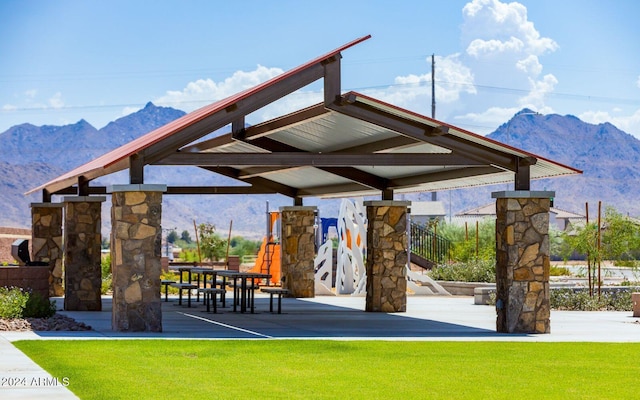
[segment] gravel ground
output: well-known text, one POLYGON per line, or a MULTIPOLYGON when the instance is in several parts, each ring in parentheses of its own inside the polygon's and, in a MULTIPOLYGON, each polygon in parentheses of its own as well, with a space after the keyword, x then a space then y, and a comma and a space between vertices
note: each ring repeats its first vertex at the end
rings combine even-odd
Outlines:
POLYGON ((82 331, 91 330, 91 327, 81 322, 78 322, 71 318, 60 314, 56 314, 49 318, 37 318, 15 319, 0 319, 0 331, 82 331))

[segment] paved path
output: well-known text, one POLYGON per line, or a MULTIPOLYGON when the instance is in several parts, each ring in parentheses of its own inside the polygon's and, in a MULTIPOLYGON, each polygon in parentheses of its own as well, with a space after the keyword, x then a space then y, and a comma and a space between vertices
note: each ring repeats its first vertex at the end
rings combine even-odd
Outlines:
MULTIPOLYGON (((640 318, 633 318, 631 312, 581 312, 551 311, 551 334, 535 335, 522 334, 516 335, 495 333, 495 310, 490 306, 473 305, 473 297, 408 296, 406 313, 389 314, 364 312, 365 299, 361 297, 342 296, 336 297, 327 296, 310 299, 283 299, 283 314, 269 314, 268 296, 256 295, 256 314, 233 313, 228 306, 218 314, 206 313, 202 303, 194 307, 178 306, 175 298, 163 304, 163 333, 137 333, 115 332, 111 331, 111 298, 103 298, 103 312, 60 312, 77 320, 91 325, 95 330, 82 332, 0 332, 0 378, 12 378, 37 383, 40 376, 53 382, 51 377, 9 342, 19 340, 41 340, 58 339, 71 340, 94 339, 110 340, 123 338, 210 339, 296 339, 462 341, 581 342, 640 342, 640 318)), ((65 386, 59 385, 46 387, 28 386, 0 387, 0 399, 46 398, 51 400, 76 398, 65 386)))

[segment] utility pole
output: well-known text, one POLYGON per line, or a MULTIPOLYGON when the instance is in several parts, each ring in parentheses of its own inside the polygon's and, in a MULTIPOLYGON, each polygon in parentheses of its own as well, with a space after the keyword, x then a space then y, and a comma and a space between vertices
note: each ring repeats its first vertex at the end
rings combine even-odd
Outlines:
POLYGON ((432 99, 431 112, 431 116, 434 120, 435 118, 436 107, 435 96, 435 57, 433 53, 432 55, 432 66, 431 70, 432 86, 432 99))
MULTIPOLYGON (((431 116, 434 120, 435 118, 435 112, 436 108, 435 97, 435 57, 433 52, 432 54, 431 76, 432 80, 432 97, 431 112, 431 116)), ((433 191, 435 192, 432 192, 432 201, 437 201, 437 192, 433 191)))

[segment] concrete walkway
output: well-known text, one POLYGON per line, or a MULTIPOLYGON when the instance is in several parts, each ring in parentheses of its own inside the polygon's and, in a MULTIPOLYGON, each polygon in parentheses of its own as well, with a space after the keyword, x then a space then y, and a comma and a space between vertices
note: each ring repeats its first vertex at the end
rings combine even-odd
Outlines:
POLYGON ((364 312, 365 297, 338 296, 317 297, 313 299, 283 299, 283 314, 269 313, 268 296, 256 295, 256 314, 234 313, 228 305, 218 314, 207 313, 202 304, 193 302, 194 307, 178 306, 175 297, 163 305, 163 333, 133 333, 115 332, 111 330, 111 297, 103 298, 103 312, 59 312, 94 327, 92 331, 74 332, 0 332, 0 379, 13 379, 14 385, 0 385, 0 399, 22 399, 31 398, 68 399, 77 398, 64 386, 63 377, 51 377, 9 342, 18 340, 149 339, 271 339, 387 340, 448 341, 593 342, 640 342, 640 318, 633 318, 631 312, 583 312, 551 311, 551 333, 534 335, 523 334, 515 335, 495 333, 495 311, 492 306, 473 305, 473 297, 408 296, 406 313, 389 314, 364 312), (31 383, 50 384, 37 386, 31 383))

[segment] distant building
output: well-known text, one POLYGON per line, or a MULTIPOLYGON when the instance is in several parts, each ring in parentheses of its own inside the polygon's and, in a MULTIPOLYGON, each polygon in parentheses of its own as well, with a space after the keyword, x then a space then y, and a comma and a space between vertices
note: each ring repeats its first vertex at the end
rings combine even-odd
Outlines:
POLYGON ((413 201, 411 204, 411 221, 421 225, 425 225, 432 221, 436 221, 440 222, 444 221, 446 214, 443 202, 439 201, 413 201))
MULTIPOLYGON (((557 208, 551 206, 550 211, 550 226, 555 226, 558 230, 570 232, 575 225, 584 225, 586 218, 585 216, 557 208)), ((496 216, 495 203, 490 203, 485 205, 456 214, 453 220, 454 223, 464 224, 465 222, 470 223, 475 223, 476 221, 480 221, 486 218, 495 218, 496 216)))

